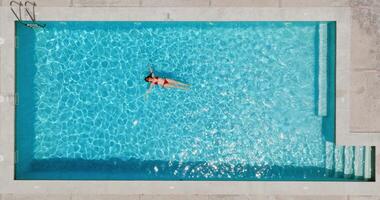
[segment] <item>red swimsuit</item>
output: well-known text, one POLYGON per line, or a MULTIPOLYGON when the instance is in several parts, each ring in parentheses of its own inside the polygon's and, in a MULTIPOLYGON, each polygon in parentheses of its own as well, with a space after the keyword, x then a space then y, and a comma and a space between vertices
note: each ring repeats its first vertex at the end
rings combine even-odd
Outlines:
MULTIPOLYGON (((156 80, 152 81, 153 84, 158 85, 158 81, 160 79, 157 77, 153 78, 156 80)), ((168 80, 166 79, 164 79, 163 87, 164 86, 166 85, 164 84, 169 84, 168 80)))

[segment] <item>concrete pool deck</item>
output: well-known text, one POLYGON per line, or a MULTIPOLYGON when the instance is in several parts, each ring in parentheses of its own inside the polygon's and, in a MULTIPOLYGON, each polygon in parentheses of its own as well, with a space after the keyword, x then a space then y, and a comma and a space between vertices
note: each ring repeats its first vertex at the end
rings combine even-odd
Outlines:
MULTIPOLYGON (((323 0, 319 1, 305 0, 269 0, 265 1, 255 0, 130 0, 61 0, 38 0, 36 11, 37 19, 42 20, 283 20, 332 20, 337 21, 337 119, 337 143, 345 144, 376 145, 379 149, 380 143, 380 17, 380 2, 375 0, 360 1, 338 0, 323 0)), ((336 182, 184 182, 170 181, 166 182, 148 181, 13 181, 14 147, 14 34, 14 17, 8 8, 9 0, 3 0, 0 15, 0 37, 4 39, 3 45, 0 40, 0 92, 1 96, 0 113, 1 118, 0 125, 0 193, 5 193, 0 199, 28 199, 32 198, 28 193, 36 194, 35 199, 190 199, 217 199, 221 198, 234 199, 303 199, 299 196, 285 197, 281 195, 332 195, 328 199, 361 199, 350 195, 380 195, 380 180, 372 183, 336 182), (87 193, 96 194, 119 194, 115 196, 82 196, 87 193), (126 197, 120 194, 126 194, 131 195, 126 197), (232 196, 217 196, 219 195, 234 195, 232 196), (170 196, 156 196, 160 194, 170 196)), ((379 169, 380 155, 377 150, 377 178, 380 173, 379 169)))

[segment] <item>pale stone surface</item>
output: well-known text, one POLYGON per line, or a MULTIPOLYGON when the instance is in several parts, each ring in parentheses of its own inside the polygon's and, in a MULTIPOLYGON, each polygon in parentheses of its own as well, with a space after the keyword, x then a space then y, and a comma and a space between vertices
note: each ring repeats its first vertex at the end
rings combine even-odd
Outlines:
MULTIPOLYGON (((375 163, 376 161, 376 166, 375 179, 377 176, 377 181, 379 176, 380 178, 380 169, 379 171, 380 167, 380 154, 379 150, 376 151, 375 149, 376 153, 376 158, 375 163)), ((375 147, 378 148, 378 147, 379 146, 375 147)))
POLYGON ((380 69, 380 8, 353 8, 352 34, 352 67, 355 69, 372 69, 376 68, 380 69))
POLYGON ((380 196, 372 196, 368 195, 358 196, 313 196, 291 196, 287 195, 281 196, 263 196, 249 195, 245 196, 235 195, 153 195, 133 195, 95 195, 83 195, 79 196, 75 195, 71 196, 66 194, 49 195, 45 194, 35 195, 37 194, 0 194, 0 200, 69 200, 89 200, 87 199, 96 200, 321 200, 319 199, 328 200, 380 200, 380 196))
POLYGON ((0 200, 69 200, 89 200, 87 199, 96 200, 321 200, 319 199, 328 200, 380 200, 380 196, 372 196, 368 195, 358 196, 313 196, 315 195, 307 196, 291 196, 287 195, 281 196, 278 195, 274 196, 263 196, 249 195, 245 196, 237 195, 153 195, 100 195, 73 195, 73 196, 62 194, 52 195, 42 194, 38 195, 34 194, 0 194, 0 200))
POLYGON ((365 133, 372 132, 380 132, 380 59, 380 1, 376 0, 351 0, 352 12, 352 37, 351 41, 352 45, 351 52, 351 66, 353 71, 351 88, 351 132, 361 132, 365 133))
POLYGON ((60 6, 67 7, 71 5, 71 0, 37 0, 35 1, 38 7, 39 6, 44 6, 55 7, 60 6))
POLYGON ((242 195, 210 195, 209 198, 209 200, 249 200, 253 199, 257 200, 266 199, 268 198, 264 196, 260 197, 258 196, 242 195))
MULTIPOLYGON (((5 165, 12 165, 14 161, 13 157, 11 157, 3 152, 0 152, 0 166, 5 165)), ((6 147, 7 148, 11 147, 11 145, 7 144, 6 147)), ((1 140, 3 137, 4 136, 0 136, 1 140)))
POLYGON ((351 196, 347 199, 350 200, 380 200, 380 197, 378 196, 371 196, 367 195, 369 196, 351 196))
POLYGON ((280 0, 280 6, 283 7, 311 7, 315 6, 320 7, 328 7, 345 6, 349 6, 350 4, 349 0, 280 0))
POLYGON ((259 0, 209 0, 211 1, 210 5, 213 6, 229 6, 233 7, 248 6, 252 6, 269 7, 278 7, 280 4, 280 0, 265 0, 267 1, 259 0))
POLYGON ((71 199, 69 200, 140 200, 140 196, 138 195, 72 195, 71 199))
POLYGON ((363 7, 367 7, 380 6, 380 1, 378 0, 351 0, 350 5, 353 7, 359 7, 357 6, 363 7))
POLYGON ((8 194, 0 194, 0 200, 5 200, 6 198, 6 196, 11 196, 8 194))
POLYGON ((351 131, 356 132, 380 132, 380 94, 379 90, 380 86, 380 71, 355 71, 352 73, 351 88, 351 131))
POLYGON ((34 195, 28 194, 6 194, 2 195, 2 200, 71 200, 70 197, 71 199, 70 195, 65 195, 59 194, 55 195, 51 194, 32 194, 34 195))
POLYGON ((140 200, 208 200, 208 196, 206 195, 141 195, 140 198, 140 200))
POLYGON ((134 7, 136 6, 140 6, 140 0, 72 0, 73 2, 72 1, 73 6, 95 7, 108 7, 125 6, 130 6, 134 7))
POLYGON ((141 6, 150 7, 171 7, 188 6, 192 6, 197 7, 201 6, 202 7, 206 7, 210 5, 210 4, 209 0, 141 0, 141 6))
POLYGON ((367 80, 366 73, 360 72, 353 72, 351 75, 351 109, 351 122, 350 127, 351 131, 355 132, 364 131, 360 128, 364 126, 366 126, 368 122, 368 114, 367 116, 368 109, 368 105, 366 105, 368 96, 367 91, 367 80))
POLYGON ((276 196, 272 198, 268 198, 268 200, 270 199, 271 200, 322 200, 320 199, 327 200, 347 200, 347 196, 343 196, 343 195, 341 196, 276 196))

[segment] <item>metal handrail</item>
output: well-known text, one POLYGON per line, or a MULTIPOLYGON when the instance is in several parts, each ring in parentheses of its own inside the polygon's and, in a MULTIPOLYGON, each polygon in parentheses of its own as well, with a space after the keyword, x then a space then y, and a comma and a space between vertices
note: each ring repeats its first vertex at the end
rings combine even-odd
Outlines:
POLYGON ((13 14, 14 14, 18 21, 22 21, 22 17, 21 12, 22 2, 20 1, 18 2, 14 0, 13 0, 11 1, 10 2, 10 8, 13 14), (17 4, 19 9, 19 16, 17 15, 13 8, 13 4, 17 4))
POLYGON ((28 14, 32 21, 32 23, 26 23, 22 21, 21 8, 23 5, 21 1, 12 0, 11 2, 10 0, 10 8, 12 12, 20 23, 30 28, 43 28, 47 25, 45 24, 40 24, 36 22, 35 13, 35 9, 36 3, 34 2, 26 1, 24 4, 26 13, 28 14), (17 4, 19 9, 19 13, 18 16, 16 12, 13 8, 13 4, 17 4), (31 5, 33 9, 31 14, 28 8, 28 5, 31 5))
POLYGON ((37 4, 33 1, 34 2, 29 1, 25 1, 24 5, 25 9, 26 12, 32 21, 34 23, 29 23, 25 24, 27 27, 32 28, 43 28, 47 25, 45 24, 40 24, 36 22, 35 11, 35 6, 37 6, 37 4), (30 12, 28 8, 28 5, 31 5, 32 7, 32 15, 30 12))
POLYGON ((24 3, 25 9, 25 10, 33 22, 35 22, 35 9, 36 3, 34 2, 27 1, 24 3), (31 15, 28 9, 28 6, 27 6, 28 4, 32 5, 33 11, 31 15))

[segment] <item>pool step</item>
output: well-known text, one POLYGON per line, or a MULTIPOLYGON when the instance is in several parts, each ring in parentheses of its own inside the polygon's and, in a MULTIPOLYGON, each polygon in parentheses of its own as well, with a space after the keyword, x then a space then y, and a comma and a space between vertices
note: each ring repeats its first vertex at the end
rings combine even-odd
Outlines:
POLYGON ((334 154, 335 149, 335 145, 333 143, 329 142, 327 142, 326 145, 326 169, 329 174, 331 174, 334 170, 334 160, 335 158, 334 159, 335 152, 334 154))
POLYGON ((364 179, 369 180, 373 179, 374 177, 375 172, 374 161, 375 149, 374 147, 366 146, 365 147, 364 172, 364 179))
POLYGON ((347 178, 352 178, 354 170, 353 164, 354 162, 354 146, 349 146, 345 147, 344 153, 345 155, 344 168, 344 177, 347 178))
POLYGON ((326 164, 325 162, 326 174, 328 176, 333 176, 340 179, 340 178, 356 180, 361 181, 373 181, 375 177, 374 176, 374 162, 375 148, 370 146, 352 146, 336 145, 328 141, 326 144, 326 164))
POLYGON ((343 176, 344 170, 344 146, 339 146, 335 148, 335 175, 336 177, 340 177, 343 176))
POLYGON ((317 113, 318 111, 318 116, 326 116, 327 114, 327 61, 328 54, 327 47, 327 25, 326 23, 322 23, 320 24, 319 25, 319 32, 318 36, 319 40, 318 63, 318 108, 317 113))
POLYGON ((365 148, 362 146, 355 148, 355 155, 354 166, 355 172, 354 170, 354 175, 356 179, 363 179, 364 177, 364 160, 365 160, 364 156, 364 152, 365 148))

